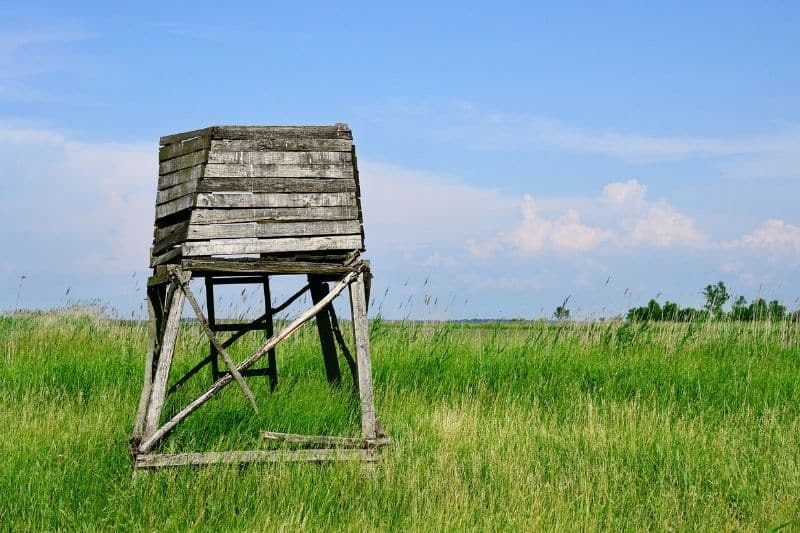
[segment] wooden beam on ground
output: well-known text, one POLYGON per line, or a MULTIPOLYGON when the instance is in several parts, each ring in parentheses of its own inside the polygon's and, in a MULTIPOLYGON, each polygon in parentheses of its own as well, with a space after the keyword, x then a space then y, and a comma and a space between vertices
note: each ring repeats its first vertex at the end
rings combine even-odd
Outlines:
MULTIPOLYGON (((241 372, 259 360, 279 343, 288 337, 318 313, 337 296, 359 276, 360 270, 348 274, 338 283, 324 299, 300 315, 283 329, 237 366, 237 370, 241 372)), ((206 391, 176 414, 167 422, 153 433, 139 445, 139 453, 148 453, 154 445, 162 439, 178 425, 184 419, 213 397, 221 390, 230 383, 233 379, 229 373, 218 380, 206 391)), ((374 434, 364 436, 374 439, 374 434)), ((182 291, 177 293, 180 296, 184 295, 182 291)))
POLYGON ((272 432, 263 432, 262 437, 266 440, 277 442, 306 445, 314 445, 327 446, 341 448, 370 448, 384 446, 390 444, 390 439, 386 437, 381 437, 374 439, 366 439, 357 437, 315 436, 286 433, 272 432))
POLYGON ((238 464, 252 462, 319 462, 336 460, 376 462, 378 457, 371 449, 302 449, 300 450, 264 450, 188 453, 162 454, 141 454, 136 457, 135 467, 145 469, 152 468, 185 466, 189 465, 238 464))

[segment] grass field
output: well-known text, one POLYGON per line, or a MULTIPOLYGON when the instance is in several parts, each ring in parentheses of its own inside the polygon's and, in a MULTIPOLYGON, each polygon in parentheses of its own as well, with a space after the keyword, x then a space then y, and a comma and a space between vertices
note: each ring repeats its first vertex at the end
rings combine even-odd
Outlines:
MULTIPOLYGON (((393 442, 373 472, 357 464, 288 464, 165 470, 132 477, 127 445, 140 390, 147 329, 142 324, 51 313, 0 318, 0 529, 269 530, 340 528, 353 531, 374 530, 602 529, 625 530, 800 530, 800 331, 789 323, 628 324, 619 323, 483 325, 373 323, 373 351, 377 410, 393 442)), ((303 433, 356 434, 359 415, 345 388, 332 392, 327 386, 312 327, 305 327, 279 351, 280 387, 271 395, 263 378, 249 379, 261 409, 256 416, 234 386, 191 417, 164 445, 170 451, 264 447, 257 437, 262 429, 303 433)), ((184 329, 176 365, 187 370, 207 346, 197 327, 184 329)), ((172 413, 210 382, 204 372, 167 404, 172 413)), ((233 352, 240 359, 255 341, 233 352)))

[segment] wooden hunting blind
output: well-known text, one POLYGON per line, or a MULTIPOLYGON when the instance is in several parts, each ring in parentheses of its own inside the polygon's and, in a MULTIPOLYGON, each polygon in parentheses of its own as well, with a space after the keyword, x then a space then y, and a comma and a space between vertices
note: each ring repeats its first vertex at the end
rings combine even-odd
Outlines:
POLYGON ((150 265, 154 272, 148 281, 148 304, 150 316, 150 342, 145 364, 144 383, 130 446, 135 466, 147 468, 185 464, 282 460, 375 459, 373 449, 388 442, 375 415, 371 380, 371 365, 366 314, 371 276, 367 262, 360 255, 365 246, 356 156, 350 129, 342 123, 331 126, 218 126, 161 137, 154 237, 150 265), (255 409, 256 404, 245 377, 266 375, 273 390, 278 380, 275 347, 311 318, 315 317, 327 379, 334 386, 341 382, 337 346, 348 364, 361 403, 361 437, 304 436, 266 431, 263 438, 314 447, 310 449, 161 454, 153 450, 178 424, 234 380, 255 409), (247 323, 216 322, 213 288, 219 284, 262 284, 266 305, 265 314, 247 323), (187 299, 209 340, 209 352, 187 374, 170 383, 170 371, 183 309, 187 299), (212 379, 211 387, 165 422, 161 421, 165 398, 208 365, 212 379), (306 276, 308 283, 281 305, 271 306, 270 277, 299 274, 306 276), (349 287, 355 348, 354 359, 344 339, 331 301, 349 287), (268 338, 262 346, 238 364, 231 360, 226 348, 249 331, 264 330, 268 338), (275 334, 273 317, 308 291, 314 305, 275 334), (192 278, 205 278, 207 317, 188 286, 192 278), (260 359, 267 359, 266 367, 254 368, 260 359), (232 332, 225 341, 218 336, 219 332, 232 332))

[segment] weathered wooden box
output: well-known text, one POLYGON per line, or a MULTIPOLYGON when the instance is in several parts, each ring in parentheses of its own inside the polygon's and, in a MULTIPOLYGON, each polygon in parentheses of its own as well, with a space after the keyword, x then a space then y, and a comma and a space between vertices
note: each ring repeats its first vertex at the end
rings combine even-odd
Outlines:
POLYGON ((183 258, 206 257, 230 257, 256 254, 289 257, 293 254, 345 254, 364 249, 364 239, 357 165, 351 130, 344 123, 330 126, 218 126, 162 137, 160 141, 158 189, 151 266, 179 261, 183 258))

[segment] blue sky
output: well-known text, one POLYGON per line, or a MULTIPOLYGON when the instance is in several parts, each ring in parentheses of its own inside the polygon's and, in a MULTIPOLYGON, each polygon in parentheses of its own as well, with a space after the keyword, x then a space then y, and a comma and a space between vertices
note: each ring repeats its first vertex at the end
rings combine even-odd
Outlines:
POLYGON ((800 295, 800 219, 796 206, 800 191, 800 6, 793 2, 589 3, 288 3, 229 2, 223 3, 0 3, 0 243, 0 309, 23 307, 56 307, 71 299, 101 299, 124 313, 140 309, 152 225, 158 136, 215 124, 322 124, 347 121, 355 133, 363 185, 368 254, 376 274, 376 310, 389 317, 546 317, 567 295, 577 316, 610 316, 655 297, 697 306, 703 285, 723 279, 735 294, 777 298, 796 309, 800 295))

